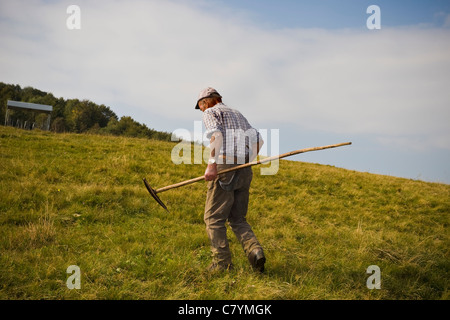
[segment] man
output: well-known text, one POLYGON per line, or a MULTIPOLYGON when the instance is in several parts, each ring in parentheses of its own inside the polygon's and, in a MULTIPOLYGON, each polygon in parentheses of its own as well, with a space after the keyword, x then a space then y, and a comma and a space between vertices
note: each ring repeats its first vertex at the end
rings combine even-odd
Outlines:
POLYGON ((210 240, 213 260, 208 270, 212 272, 232 269, 232 261, 227 236, 226 221, 228 221, 231 228, 240 242, 254 270, 263 272, 266 259, 262 248, 246 219, 249 199, 249 190, 252 178, 252 167, 243 168, 217 176, 217 172, 243 163, 252 161, 257 155, 263 143, 259 133, 250 125, 245 117, 238 111, 230 108, 222 103, 222 97, 214 88, 208 87, 200 92, 195 109, 203 111, 203 121, 206 128, 206 135, 210 140, 211 151, 205 173, 205 179, 208 183, 204 217, 207 233, 210 240))

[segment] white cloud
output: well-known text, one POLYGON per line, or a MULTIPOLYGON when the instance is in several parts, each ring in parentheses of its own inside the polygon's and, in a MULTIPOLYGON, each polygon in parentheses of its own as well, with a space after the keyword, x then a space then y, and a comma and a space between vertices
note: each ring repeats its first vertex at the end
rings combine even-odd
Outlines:
POLYGON ((304 128, 351 134, 370 134, 383 137, 382 142, 407 145, 421 136, 436 147, 450 149, 450 131, 448 127, 450 99, 450 30, 415 27, 374 30, 322 30, 318 29, 268 30, 252 25, 242 13, 236 14, 231 9, 214 11, 207 2, 151 1, 78 1, 81 11, 81 30, 67 30, 66 25, 68 4, 36 1, 2 1, 0 9, 0 25, 2 36, 0 44, 0 81, 28 85, 53 92, 57 96, 84 98, 109 105, 119 114, 130 114, 124 106, 133 106, 135 113, 144 116, 151 113, 179 120, 191 117, 198 92, 205 86, 214 85, 224 97, 225 102, 240 109, 258 123, 293 123, 304 128))

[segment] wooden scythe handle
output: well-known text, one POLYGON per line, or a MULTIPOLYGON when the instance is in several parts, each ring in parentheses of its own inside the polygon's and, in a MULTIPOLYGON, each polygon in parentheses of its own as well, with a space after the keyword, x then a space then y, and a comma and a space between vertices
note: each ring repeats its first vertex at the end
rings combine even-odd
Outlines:
MULTIPOLYGON (((318 147, 307 148, 289 152, 283 154, 262 159, 244 164, 240 165, 227 169, 222 170, 218 172, 218 175, 228 172, 238 170, 244 168, 269 162, 274 160, 283 158, 291 156, 302 153, 326 149, 339 147, 347 145, 351 145, 351 142, 342 143, 324 146, 318 147)), ((204 175, 199 177, 181 182, 154 190, 156 194, 162 192, 172 189, 176 188, 204 180, 205 176, 204 175)))

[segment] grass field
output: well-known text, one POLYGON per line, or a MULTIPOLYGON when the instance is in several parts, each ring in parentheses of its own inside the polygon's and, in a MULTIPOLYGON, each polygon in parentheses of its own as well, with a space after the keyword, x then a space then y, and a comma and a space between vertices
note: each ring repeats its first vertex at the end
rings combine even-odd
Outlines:
POLYGON ((316 164, 281 160, 279 172, 272 176, 259 175, 259 167, 253 167, 254 173, 248 218, 267 255, 266 272, 261 275, 253 273, 240 246, 230 230, 229 236, 235 269, 227 274, 211 275, 204 270, 210 262, 210 250, 202 217, 206 192, 205 183, 201 182, 159 194, 172 213, 165 212, 149 195, 142 182, 143 176, 156 188, 203 175, 205 165, 176 165, 171 162, 171 151, 175 144, 144 139, 28 131, 0 126, 0 299, 434 299, 449 299, 449 240, 450 186, 352 171, 316 164), (68 289, 66 282, 70 275, 66 271, 70 265, 79 266, 81 273, 81 289, 68 289), (381 274, 381 289, 368 289, 366 282, 370 275, 366 271, 370 265, 379 266, 381 274))

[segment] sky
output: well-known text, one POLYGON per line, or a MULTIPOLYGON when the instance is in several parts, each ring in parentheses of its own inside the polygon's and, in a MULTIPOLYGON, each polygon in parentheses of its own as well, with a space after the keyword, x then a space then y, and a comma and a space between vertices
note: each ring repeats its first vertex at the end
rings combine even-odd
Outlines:
POLYGON ((106 0, 86 1, 0 0, 0 82, 32 87, 51 93, 56 97, 86 99, 109 106, 118 116, 129 116, 151 128, 168 132, 185 129, 193 133, 196 121, 201 121, 202 112, 194 109, 198 94, 204 87, 213 86, 223 97, 224 103, 241 111, 255 128, 269 132, 265 154, 273 155, 299 149, 352 141, 350 146, 298 155, 288 159, 324 164, 359 171, 450 184, 450 1, 322 0, 289 1, 245 0, 186 0, 182 1, 106 0), (375 12, 366 10, 372 5, 378 5, 379 11, 378 20, 373 20, 375 12), (71 4, 79 7, 79 17, 68 9, 71 4), (380 29, 368 28, 368 22, 379 22, 380 29), (271 130, 278 130, 279 136, 270 135, 271 130))

